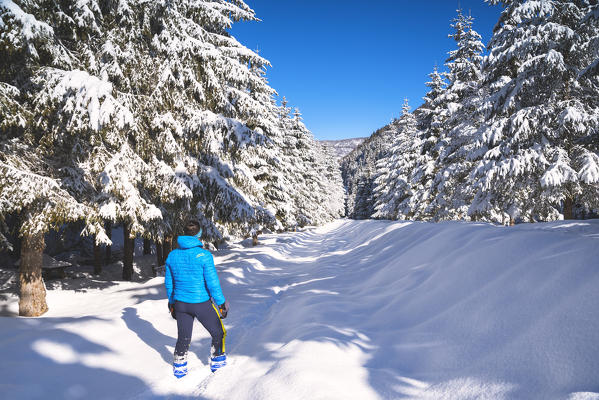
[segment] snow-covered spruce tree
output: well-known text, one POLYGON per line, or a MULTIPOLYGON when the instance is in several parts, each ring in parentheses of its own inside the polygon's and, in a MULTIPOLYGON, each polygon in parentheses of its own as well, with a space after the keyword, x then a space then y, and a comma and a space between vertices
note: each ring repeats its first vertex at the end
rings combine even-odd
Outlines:
MULTIPOLYGON (((19 104, 18 99, 20 92, 16 87, 5 83, 0 83, 0 146, 2 146, 2 151, 8 153, 7 147, 11 140, 23 135, 28 123, 27 121, 31 118, 31 114, 19 104)), ((6 223, 6 215, 0 212, 0 251, 12 251, 14 247, 7 237, 10 233, 10 229, 6 223)))
POLYGON ((343 187, 343 183, 340 166, 332 149, 316 141, 316 145, 318 150, 317 157, 318 164, 324 177, 325 187, 322 188, 327 198, 323 205, 326 210, 326 221, 343 216, 345 211, 345 192, 343 187))
MULTIPOLYGON (((27 3, 27 10, 9 0, 0 2, 0 49, 2 89, 2 113, 0 127, 0 144, 2 148, 0 164, 2 178, 0 184, 1 191, 0 212, 3 221, 6 215, 20 215, 21 224, 18 230, 22 237, 21 258, 19 274, 19 314, 36 316, 46 312, 45 290, 41 274, 44 233, 69 221, 85 219, 87 232, 97 235, 98 241, 108 241, 95 210, 63 187, 73 171, 68 169, 72 164, 65 165, 60 161, 77 150, 70 150, 65 154, 59 154, 60 150, 51 148, 48 143, 55 140, 65 143, 69 140, 55 132, 45 132, 45 120, 58 118, 51 113, 45 114, 35 107, 36 91, 40 86, 40 77, 51 71, 69 68, 75 63, 73 56, 57 37, 56 30, 43 20, 50 17, 54 11, 41 7, 36 3, 27 3)), ((64 21, 57 19, 58 25, 64 21)))
POLYGON ((458 14, 451 25, 455 32, 449 36, 456 41, 457 49, 450 51, 446 62, 448 85, 441 95, 439 103, 443 104, 444 121, 439 127, 431 126, 432 130, 439 129, 440 135, 432 153, 436 158, 432 174, 422 173, 428 178, 423 184, 428 198, 421 201, 418 215, 435 220, 450 219, 463 219, 468 217, 467 211, 472 199, 472 194, 467 180, 471 167, 470 157, 474 144, 473 134, 478 124, 476 117, 480 115, 478 111, 481 74, 482 53, 484 49, 480 36, 472 27, 474 19, 458 10, 458 14))
MULTIPOLYGON (((38 56, 39 51, 31 51, 23 57, 14 57, 14 51, 8 55, 24 65, 13 79, 17 82, 26 82, 23 101, 37 111, 31 123, 30 137, 19 138, 37 145, 34 150, 43 155, 44 163, 54 167, 46 170, 67 191, 80 202, 84 203, 90 211, 85 214, 94 222, 93 229, 86 228, 85 233, 96 234, 96 244, 103 242, 111 243, 103 233, 101 218, 118 213, 114 207, 108 212, 98 202, 102 192, 98 190, 98 175, 110 158, 120 156, 120 147, 127 146, 129 141, 140 143, 142 130, 137 129, 132 112, 116 97, 122 94, 115 91, 112 83, 95 75, 98 63, 94 55, 100 48, 107 47, 101 41, 104 36, 102 11, 111 14, 110 10, 101 10, 96 2, 84 2, 47 5, 27 2, 28 11, 35 14, 26 14, 13 3, 8 8, 14 16, 22 15, 27 24, 39 26, 39 48, 44 51, 44 57, 38 56)), ((120 216, 125 228, 140 227, 135 218, 120 216)), ((125 263, 124 278, 130 279, 132 267, 131 262, 125 263)), ((156 218, 156 214, 142 210, 138 215, 156 218)), ((141 204, 145 204, 141 195, 137 200, 141 204)), ((129 214, 135 212, 135 208, 128 208, 129 214)), ((129 245, 129 236, 124 242, 129 245)))
POLYGON ((578 49, 581 57, 583 57, 583 63, 588 65, 578 74, 582 77, 590 78, 599 76, 599 56, 596 55, 599 53, 599 35, 596 34, 599 21, 599 4, 593 4, 589 1, 586 10, 586 14, 581 21, 579 28, 583 33, 581 46, 578 49))
POLYGON ((293 112, 284 97, 278 109, 278 133, 277 138, 271 138, 281 150, 277 156, 279 169, 281 175, 279 193, 289 197, 292 201, 284 207, 284 211, 281 216, 285 215, 290 227, 324 223, 343 215, 343 190, 339 166, 333 155, 318 142, 303 123, 301 114, 297 108, 293 112))
POLYGON ((39 316, 48 310, 45 298, 45 288, 42 278, 42 256, 44 248, 44 233, 50 229, 59 227, 65 222, 85 218, 87 208, 63 190, 55 180, 47 177, 46 165, 31 154, 25 158, 21 152, 31 152, 30 148, 16 144, 1 146, 0 161, 0 215, 19 215, 22 222, 19 232, 22 237, 18 287, 19 295, 19 316, 39 316))
POLYGON ((233 21, 250 16, 251 12, 241 3, 237 5, 224 2, 204 2, 179 1, 164 3, 148 3, 122 2, 111 15, 106 14, 107 40, 100 49, 100 61, 97 73, 113 81, 123 93, 131 108, 136 110, 136 116, 142 135, 135 143, 135 151, 145 163, 158 166, 160 172, 156 187, 164 187, 164 183, 170 184, 172 190, 153 193, 150 197, 164 215, 158 224, 151 223, 150 233, 158 242, 173 235, 183 215, 196 214, 206 225, 205 236, 217 240, 223 237, 215 224, 217 218, 226 222, 226 218, 209 210, 224 210, 224 204, 213 204, 219 200, 245 202, 228 180, 233 174, 227 160, 237 147, 230 139, 238 133, 242 136, 250 130, 238 121, 226 116, 235 116, 236 109, 232 106, 238 96, 234 96, 230 78, 247 76, 247 60, 238 60, 237 51, 247 51, 224 31, 233 21), (219 167, 229 172, 226 177, 220 176, 219 167), (183 181, 191 185, 185 190, 179 184, 183 181), (227 192, 219 196, 221 188, 227 192))
POLYGON ((434 163, 434 158, 431 153, 431 149, 438 139, 437 135, 444 117, 444 109, 439 106, 439 99, 444 92, 446 84, 441 73, 435 68, 430 75, 431 81, 426 83, 430 89, 425 98, 425 102, 413 115, 410 111, 410 107, 406 98, 404 101, 401 118, 392 125, 391 145, 377 163, 376 167, 375 196, 375 212, 373 216, 377 218, 394 219, 412 218, 416 215, 422 217, 419 213, 419 198, 426 207, 428 203, 427 192, 422 183, 431 174, 434 163), (431 129, 431 125, 435 125, 435 130, 431 129))
MULTIPOLYGON (((132 148, 145 163, 152 164, 162 161, 160 172, 170 168, 170 173, 138 181, 159 183, 158 187, 163 187, 179 174, 189 185, 193 199, 188 198, 189 193, 175 188, 168 203, 162 203, 151 188, 140 189, 144 199, 152 198, 164 215, 159 224, 150 223, 152 235, 159 240, 164 236, 170 236, 184 214, 194 213, 206 224, 205 237, 217 241, 230 233, 243 234, 258 222, 273 226, 275 219, 269 202, 276 194, 267 197, 264 183, 274 173, 268 167, 276 163, 276 147, 268 151, 270 144, 268 136, 274 133, 263 120, 268 119, 273 91, 260 71, 268 62, 241 45, 226 32, 232 22, 241 19, 253 19, 253 12, 242 3, 181 1, 166 4, 120 2, 107 9, 98 8, 102 13, 96 24, 104 29, 106 40, 95 44, 95 48, 87 52, 90 72, 108 80, 115 86, 117 98, 130 109, 134 109, 137 129, 130 137, 132 148), (159 161, 151 159, 155 153, 159 161)), ((110 153, 116 156, 120 148, 110 153)), ((281 186, 270 186, 274 191, 281 186)))
POLYGON ((374 194, 374 204, 375 212, 372 217, 387 219, 403 219, 413 216, 408 200, 413 196, 414 190, 411 178, 419 160, 423 143, 420 132, 417 128, 417 121, 415 117, 410 111, 410 106, 406 98, 402 108, 402 116, 390 126, 390 140, 391 145, 386 153, 377 161, 374 194))
POLYGON ((256 224, 265 225, 274 229, 283 227, 289 215, 286 204, 291 188, 284 177, 275 178, 283 168, 279 155, 282 135, 277 129, 276 109, 272 105, 273 90, 268 86, 261 70, 268 62, 241 45, 226 32, 231 21, 242 18, 253 19, 253 11, 240 8, 232 19, 224 18, 218 7, 228 4, 224 11, 234 7, 226 2, 193 2, 202 18, 199 24, 194 25, 188 19, 175 26, 176 12, 183 13, 183 6, 167 11, 173 15, 161 18, 156 28, 159 32, 156 52, 167 67, 161 74, 159 84, 180 87, 163 102, 171 106, 178 105, 172 113, 176 120, 181 120, 181 138, 175 141, 183 146, 183 152, 191 156, 199 153, 197 174, 200 179, 200 186, 195 188, 192 208, 203 218, 213 222, 207 232, 208 236, 217 239, 228 234, 244 234, 256 224), (180 92, 186 95, 176 102, 172 97, 180 92), (180 50, 179 42, 189 44, 180 50), (194 71, 202 72, 194 77, 194 71))
POLYGON ((340 211, 336 213, 327 208, 327 201, 331 204, 326 192, 331 190, 325 173, 324 156, 321 148, 302 121, 301 112, 296 108, 293 113, 293 117, 286 123, 289 127, 286 136, 286 156, 290 164, 296 166, 296 170, 292 172, 292 183, 294 187, 293 197, 296 210, 296 220, 299 226, 314 225, 320 224, 341 215, 340 211))
MULTIPOLYGON (((587 65, 579 73, 578 80, 581 92, 581 101, 590 108, 595 116, 599 115, 599 99, 597 95, 599 92, 599 4, 593 4, 591 1, 585 11, 585 15, 579 25, 577 30, 581 37, 580 44, 576 49, 582 65, 587 65)), ((596 117, 591 123, 594 123, 594 128, 587 131, 586 137, 580 140, 580 144, 582 144, 595 154, 599 154, 599 118, 596 117)), ((595 206, 592 210, 595 214, 599 214, 599 210, 596 204, 599 194, 595 186, 595 190, 588 190, 580 194, 577 202, 582 209, 578 208, 579 213, 583 215, 588 210, 589 206, 585 210, 583 205, 595 206)), ((588 163, 584 174, 588 180, 596 180, 596 175, 599 174, 599 170, 592 167, 598 163, 588 163)))
POLYGON ((376 131, 367 139, 341 160, 341 166, 342 176, 346 192, 345 216, 354 219, 364 219, 369 218, 375 213, 375 180, 377 176, 377 162, 388 153, 389 147, 389 143, 393 143, 396 130, 394 122, 376 131))
POLYGON ((276 218, 275 229, 282 230, 293 228, 297 226, 297 210, 295 205, 294 196, 295 187, 294 182, 299 173, 298 166, 293 164, 294 156, 290 147, 294 137, 292 133, 292 125, 290 117, 290 109, 284 96, 280 107, 274 98, 270 95, 269 111, 257 124, 258 128, 267 133, 268 138, 267 147, 268 151, 258 159, 262 160, 262 165, 255 169, 258 179, 263 185, 263 190, 268 204, 276 218))
POLYGON ((596 55, 581 56, 579 47, 585 40, 587 27, 580 27, 589 3, 585 1, 509 1, 489 0, 489 4, 502 4, 504 8, 489 45, 490 53, 483 64, 484 84, 483 88, 488 94, 484 106, 486 117, 485 125, 479 129, 479 151, 484 153, 472 173, 473 184, 477 192, 469 212, 493 220, 501 220, 503 215, 512 219, 547 220, 562 217, 572 218, 572 208, 575 203, 586 209, 596 207, 599 178, 599 159, 591 147, 583 141, 595 128, 596 114, 586 101, 584 85, 578 80, 580 72, 588 67, 588 60, 596 55))
POLYGON ((410 196, 405 198, 401 213, 415 219, 429 219, 433 216, 429 213, 430 204, 433 199, 431 189, 433 178, 439 167, 438 160, 438 147, 440 138, 445 127, 445 123, 449 115, 449 109, 448 105, 449 99, 446 95, 447 82, 445 81, 446 73, 438 73, 436 66, 430 76, 431 80, 425 84, 430 89, 424 99, 424 104, 417 110, 418 114, 420 133, 417 147, 414 142, 410 151, 410 157, 415 157, 414 164, 406 178, 411 190, 405 192, 410 196))
MULTIPOLYGON (((296 225, 294 215, 292 194, 293 188, 290 183, 288 171, 296 168, 289 163, 284 153, 284 130, 279 108, 274 97, 275 91, 250 90, 250 94, 255 100, 259 106, 248 120, 247 124, 259 134, 264 136, 265 140, 263 144, 252 148, 248 162, 252 175, 262 194, 260 201, 266 212, 275 217, 267 223, 268 228, 280 231, 296 225)), ((253 64, 250 69, 252 73, 261 78, 265 76, 264 66, 253 64)), ((259 230, 260 226, 258 225, 255 230, 259 230)))
MULTIPOLYGON (((86 61, 78 63, 78 67, 87 69, 64 69, 49 67, 39 68, 31 79, 35 85, 29 95, 35 108, 44 111, 36 120, 33 128, 40 148, 58 169, 62 186, 78 199, 93 208, 99 217, 110 222, 123 224, 125 237, 123 279, 131 280, 133 249, 130 242, 136 234, 147 234, 147 227, 150 221, 162 219, 161 212, 149 202, 151 185, 164 184, 159 186, 163 191, 168 185, 157 180, 140 155, 148 141, 145 130, 140 127, 132 111, 134 105, 129 96, 115 89, 114 84, 97 76, 106 76, 101 69, 106 57, 103 51, 110 45, 104 41, 104 29, 110 29, 110 20, 105 25, 102 12, 110 14, 110 9, 101 10, 97 3, 92 2, 66 6, 62 14, 71 17, 56 28, 69 33, 61 44, 86 61), (96 53, 102 54, 101 60, 96 60, 96 53)), ((95 256, 99 258, 99 251, 95 251, 95 256)))
POLYGON ((437 67, 435 66, 433 70, 429 75, 430 81, 425 83, 429 90, 423 99, 424 103, 414 112, 418 119, 419 127, 424 130, 427 130, 434 126, 439 129, 442 127, 441 121, 444 116, 441 114, 444 110, 440 105, 447 86, 446 77, 448 73, 439 72, 437 67))

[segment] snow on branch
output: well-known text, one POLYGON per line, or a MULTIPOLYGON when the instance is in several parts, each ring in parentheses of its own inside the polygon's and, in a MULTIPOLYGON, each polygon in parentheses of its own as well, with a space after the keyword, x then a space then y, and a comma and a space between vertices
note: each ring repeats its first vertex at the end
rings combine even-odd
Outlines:
POLYGON ((110 82, 104 81, 81 70, 64 71, 52 68, 44 68, 34 79, 35 83, 42 85, 42 89, 35 98, 35 104, 43 108, 52 107, 56 109, 64 120, 66 131, 73 131, 90 130, 97 131, 111 124, 118 129, 134 126, 135 120, 132 112, 113 96, 113 87, 110 82))
POLYGON ((52 57, 51 61, 59 65, 71 66, 73 61, 70 53, 59 41, 55 35, 54 29, 46 22, 40 21, 32 14, 26 12, 11 0, 0 0, 0 32, 3 32, 2 39, 5 45, 16 50, 21 50, 25 52, 30 56, 32 61, 39 61, 40 56, 38 50, 43 49, 49 53, 52 57))
MULTIPOLYGON (((5 29, 9 19, 12 19, 17 22, 22 27, 20 32, 26 41, 31 41, 40 37, 50 37, 54 35, 54 30, 46 23, 38 20, 31 14, 25 12, 16 4, 11 0, 0 0, 0 29, 5 29)), ((20 39, 15 35, 13 39, 16 41, 20 39)))
POLYGON ((132 223, 131 229, 132 233, 145 233, 144 225, 154 220, 159 220, 163 217, 161 211, 144 196, 139 189, 150 186, 143 181, 151 176, 147 164, 132 150, 128 144, 124 144, 119 151, 110 158, 99 175, 98 180, 100 193, 98 198, 99 212, 103 219, 114 221, 126 221, 132 223))
POLYGON ((65 222, 83 219, 90 213, 88 208, 79 202, 63 189, 55 179, 16 167, 8 162, 0 161, 0 215, 24 211, 28 214, 21 228, 21 233, 28 233, 45 232, 51 228, 57 228, 65 222))
POLYGON ((17 99, 20 95, 20 91, 15 87, 3 82, 0 82, 0 114, 2 115, 2 119, 0 119, 0 130, 5 130, 14 127, 25 128, 28 120, 32 115, 19 103, 17 99))

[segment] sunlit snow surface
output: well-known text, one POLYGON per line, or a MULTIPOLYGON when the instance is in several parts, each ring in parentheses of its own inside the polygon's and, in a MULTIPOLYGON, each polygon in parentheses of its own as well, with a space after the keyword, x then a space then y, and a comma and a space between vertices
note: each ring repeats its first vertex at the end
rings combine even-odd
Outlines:
MULTIPOLYGON (((177 381, 170 371, 177 326, 168 313, 161 277, 142 283, 95 284, 92 289, 48 290, 49 313, 39 319, 0 318, 0 397, 8 399, 286 399, 599 399, 599 220, 560 222, 503 227, 473 223, 413 223, 341 220, 323 227, 298 233, 260 236, 260 246, 252 247, 245 242, 214 254, 225 293, 231 305, 230 315, 225 321, 230 365, 212 375, 207 365, 210 338, 197 322, 190 351, 190 375, 177 381)), ((6 314, 17 309, 14 297, 0 303, 6 314)))

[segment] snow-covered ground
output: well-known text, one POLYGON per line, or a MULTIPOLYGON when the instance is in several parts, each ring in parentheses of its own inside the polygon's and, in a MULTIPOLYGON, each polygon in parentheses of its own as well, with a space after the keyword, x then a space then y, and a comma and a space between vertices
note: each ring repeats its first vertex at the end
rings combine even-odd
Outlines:
MULTIPOLYGON (((263 236, 258 247, 237 246, 215 253, 224 292, 231 304, 230 316, 225 320, 230 366, 211 375, 206 361, 209 350, 208 334, 196 323, 190 354, 191 374, 179 381, 172 376, 171 364, 177 329, 167 310, 162 277, 139 283, 71 281, 74 288, 48 290, 49 313, 38 319, 6 317, 0 318, 0 398, 7 399, 272 399, 599 399, 599 220, 561 222, 503 227, 474 223, 413 223, 341 220, 326 226, 299 233, 263 236)), ((16 312, 16 298, 10 297, 0 304, 5 313, 16 312)))

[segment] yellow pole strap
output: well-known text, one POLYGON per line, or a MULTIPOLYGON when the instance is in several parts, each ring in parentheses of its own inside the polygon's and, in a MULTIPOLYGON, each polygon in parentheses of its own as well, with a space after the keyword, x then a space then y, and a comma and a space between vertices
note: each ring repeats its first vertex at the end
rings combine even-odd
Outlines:
POLYGON ((227 333, 223 323, 219 312, 215 304, 213 302, 212 305, 215 311, 216 312, 222 327, 223 331, 222 351, 224 354, 225 352, 225 340, 227 333))

